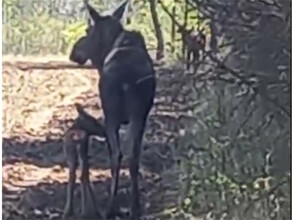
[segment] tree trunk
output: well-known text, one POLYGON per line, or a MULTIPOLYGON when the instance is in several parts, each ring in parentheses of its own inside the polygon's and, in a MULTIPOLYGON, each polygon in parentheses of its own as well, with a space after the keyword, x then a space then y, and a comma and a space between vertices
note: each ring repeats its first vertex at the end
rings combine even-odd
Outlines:
POLYGON ((156 9, 156 0, 149 0, 150 5, 150 9, 154 26, 156 36, 157 40, 157 48, 156 59, 159 60, 164 57, 164 44, 162 32, 160 26, 156 9))
POLYGON ((210 47, 213 53, 214 52, 216 55, 218 52, 218 47, 217 36, 218 32, 217 34, 218 31, 216 30, 215 21, 214 23, 213 19, 211 19, 210 24, 210 30, 211 34, 210 41, 210 47))
MULTIPOLYGON (((188 17, 188 2, 189 1, 185 0, 185 7, 184 20, 183 27, 185 31, 187 27, 188 17)), ((184 60, 186 57, 186 43, 184 39, 185 39, 185 36, 184 35, 186 34, 182 34, 182 55, 184 60)))
MULTIPOLYGON (((173 53, 175 49, 175 44, 174 46, 175 38, 175 34, 176 30, 175 32, 176 27, 174 22, 172 21, 171 36, 171 52, 173 53)), ((177 16, 176 15, 176 7, 174 6, 173 5, 172 12, 173 17, 177 16)))

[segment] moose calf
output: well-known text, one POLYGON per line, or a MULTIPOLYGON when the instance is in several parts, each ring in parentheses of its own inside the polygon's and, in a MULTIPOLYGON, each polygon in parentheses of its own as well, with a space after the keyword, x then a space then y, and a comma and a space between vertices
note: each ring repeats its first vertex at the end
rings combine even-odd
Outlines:
POLYGON ((63 149, 66 156, 67 162, 69 169, 69 179, 67 188, 66 203, 64 210, 64 217, 71 216, 73 213, 73 195, 75 186, 76 176, 76 170, 79 164, 81 169, 81 212, 82 216, 87 217, 91 216, 100 217, 100 214, 98 213, 93 193, 91 187, 90 188, 89 175, 88 151, 89 135, 97 135, 102 137, 106 136, 103 124, 101 122, 85 112, 81 105, 75 104, 78 114, 77 118, 74 120, 73 125, 69 128, 65 134, 63 142, 63 149))

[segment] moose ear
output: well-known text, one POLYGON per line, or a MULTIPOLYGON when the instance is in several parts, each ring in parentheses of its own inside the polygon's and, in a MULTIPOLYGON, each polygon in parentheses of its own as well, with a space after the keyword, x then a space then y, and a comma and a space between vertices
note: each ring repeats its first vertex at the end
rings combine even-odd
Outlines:
POLYGON ((112 16, 119 20, 121 19, 125 11, 127 4, 128 4, 128 0, 127 0, 121 4, 113 13, 112 16))
POLYGON ((88 0, 83 0, 86 7, 92 20, 95 21, 99 20, 101 17, 99 13, 88 3, 88 0))

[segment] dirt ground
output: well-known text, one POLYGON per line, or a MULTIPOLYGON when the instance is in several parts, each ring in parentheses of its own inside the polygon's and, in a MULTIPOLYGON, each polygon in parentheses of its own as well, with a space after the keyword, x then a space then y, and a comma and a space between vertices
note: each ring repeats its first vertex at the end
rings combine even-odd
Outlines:
MULTIPOLYGON (((3 159, 2 185, 3 193, 3 219, 60 219, 65 202, 65 189, 67 181, 67 168, 62 148, 62 135, 77 114, 74 108, 74 103, 78 102, 85 106, 87 111, 97 117, 102 115, 97 91, 98 73, 94 70, 70 70, 66 69, 52 70, 37 70, 21 71, 15 68, 3 66, 2 75, 3 80, 2 95, 3 159)), ((175 207, 178 197, 178 176, 174 168, 175 163, 173 153, 180 131, 184 129, 181 123, 187 115, 186 96, 183 85, 191 82, 183 77, 176 77, 179 72, 161 68, 157 72, 158 84, 154 108, 153 108, 149 117, 145 136, 141 161, 140 189, 143 207, 143 219, 169 219, 171 210, 175 207)), ((109 188, 110 178, 108 153, 104 143, 95 138, 89 152, 91 167, 90 173, 99 210, 104 214, 109 194, 109 188)), ((121 131, 123 140, 122 144, 124 156, 118 196, 121 211, 125 213, 129 212, 130 182, 127 166, 127 161, 130 149, 127 148, 126 129, 121 131)), ((80 190, 78 185, 75 195, 76 210, 74 219, 80 219, 80 190)))

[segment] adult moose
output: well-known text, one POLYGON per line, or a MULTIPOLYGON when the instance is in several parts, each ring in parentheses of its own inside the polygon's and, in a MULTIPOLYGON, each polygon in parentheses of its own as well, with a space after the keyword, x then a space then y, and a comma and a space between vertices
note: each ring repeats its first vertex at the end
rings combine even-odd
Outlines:
POLYGON ((130 142, 132 149, 132 153, 129 166, 132 184, 131 215, 131 219, 138 219, 141 214, 138 183, 139 161, 142 140, 144 132, 146 121, 154 99, 156 85, 154 68, 150 57, 146 49, 144 39, 140 33, 135 31, 128 31, 123 28, 120 22, 126 7, 127 1, 120 5, 111 15, 105 16, 100 15, 88 2, 84 0, 85 4, 90 16, 90 23, 87 28, 86 35, 80 38, 74 46, 70 56, 71 61, 78 63, 82 65, 89 59, 100 74, 99 89, 105 120, 105 128, 108 141, 110 148, 111 172, 112 176, 111 185, 111 193, 107 211, 106 218, 111 218, 115 216, 117 210, 116 197, 119 178, 120 165, 122 158, 122 153, 120 148, 119 131, 121 124, 129 124, 130 128, 130 142))

